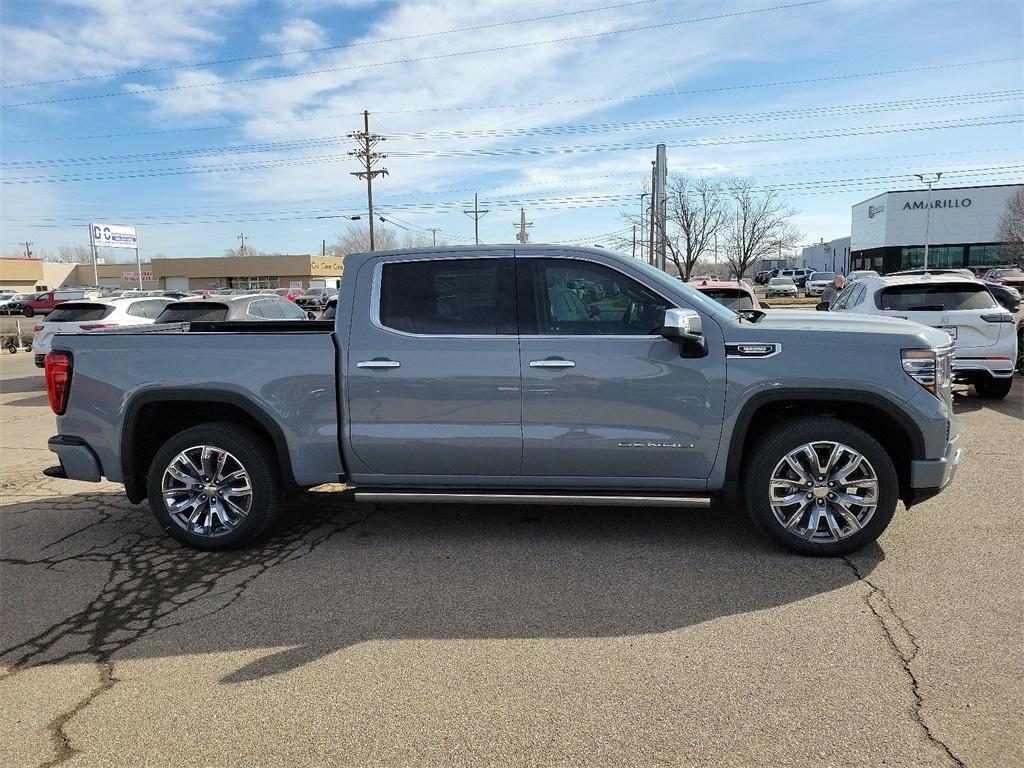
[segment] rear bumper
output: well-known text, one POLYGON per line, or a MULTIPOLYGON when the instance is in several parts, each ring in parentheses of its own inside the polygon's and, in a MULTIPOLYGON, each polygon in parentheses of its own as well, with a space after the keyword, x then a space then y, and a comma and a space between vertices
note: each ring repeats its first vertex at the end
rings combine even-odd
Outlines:
POLYGON ((95 454, 85 441, 79 438, 68 436, 58 435, 48 439, 48 449, 57 455, 68 479, 78 480, 90 482, 100 482, 102 475, 100 463, 95 454))
POLYGON ((954 380, 963 383, 971 383, 975 381, 991 378, 1008 378, 1013 376, 1015 361, 1009 357, 987 358, 958 357, 954 356, 953 369, 954 380))
POLYGON ((911 465, 909 488, 904 501, 908 508, 924 501, 936 495, 946 488, 955 478, 961 458, 960 438, 957 434, 948 443, 943 458, 934 459, 912 460, 911 465))

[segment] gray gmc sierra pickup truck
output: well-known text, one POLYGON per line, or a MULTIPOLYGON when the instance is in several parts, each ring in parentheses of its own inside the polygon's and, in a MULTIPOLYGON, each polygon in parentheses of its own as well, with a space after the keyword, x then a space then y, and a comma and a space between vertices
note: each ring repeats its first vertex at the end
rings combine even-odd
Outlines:
POLYGON ((759 530, 801 554, 840 555, 874 541, 886 527, 901 499, 908 507, 941 491, 952 479, 961 455, 951 405, 951 347, 947 333, 903 320, 780 310, 734 312, 642 262, 600 250, 533 245, 438 248, 350 255, 346 260, 336 316, 331 322, 197 323, 56 336, 46 362, 47 387, 60 432, 48 442, 61 461, 46 473, 79 480, 123 482, 131 502, 147 501, 160 524, 181 543, 204 549, 233 548, 261 534, 276 517, 283 497, 301 488, 343 481, 360 501, 709 507, 714 499, 745 506, 759 530))

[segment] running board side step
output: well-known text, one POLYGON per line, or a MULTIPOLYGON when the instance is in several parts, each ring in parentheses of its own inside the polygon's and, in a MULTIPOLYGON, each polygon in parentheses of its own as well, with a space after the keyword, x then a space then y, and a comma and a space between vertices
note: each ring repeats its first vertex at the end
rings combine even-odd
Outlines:
POLYGON ((421 491, 412 492, 396 491, 362 491, 356 490, 353 495, 356 502, 403 503, 500 504, 616 506, 677 507, 708 509, 711 505, 710 497, 683 496, 593 495, 526 493, 437 492, 421 491))

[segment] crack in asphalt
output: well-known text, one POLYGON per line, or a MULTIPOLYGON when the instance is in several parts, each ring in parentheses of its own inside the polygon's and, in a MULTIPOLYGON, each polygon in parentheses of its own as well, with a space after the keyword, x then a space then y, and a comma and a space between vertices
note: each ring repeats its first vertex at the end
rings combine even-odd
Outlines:
POLYGON ((913 719, 917 722, 928 740, 941 749, 958 768, 966 768, 965 763, 957 756, 946 742, 939 738, 925 720, 923 710, 925 703, 918 679, 912 665, 920 650, 920 646, 916 637, 909 629, 895 608, 884 590, 864 575, 849 556, 843 556, 843 560, 853 572, 857 579, 867 585, 871 591, 865 596, 865 602, 877 620, 890 646, 901 663, 902 668, 908 679, 915 703, 912 712, 913 719))
MULTIPOLYGON (((7 661, 9 669, 0 674, 1 682, 28 668, 61 663, 82 656, 90 658, 100 671, 98 682, 74 706, 56 715, 47 726, 56 755, 40 767, 51 768, 71 759, 81 751, 72 745, 65 726, 117 682, 112 656, 147 635, 212 616, 238 601, 258 577, 273 568, 305 557, 334 536, 342 534, 374 517, 378 508, 373 504, 367 514, 344 522, 333 521, 338 509, 310 513, 298 520, 275 526, 272 535, 247 549, 225 552, 202 552, 181 548, 150 522, 127 532, 119 532, 113 539, 68 555, 37 558, 0 558, 0 564, 45 566, 48 570, 68 561, 108 563, 111 571, 101 589, 82 610, 65 617, 20 643, 0 650, 0 661, 7 661), (198 600, 214 597, 225 598, 209 610, 168 621, 198 600), (245 576, 225 587, 222 582, 242 572, 245 576)), ((124 513, 118 520, 107 499, 94 497, 81 510, 94 511, 116 523, 136 517, 145 510, 121 508, 124 513)), ((41 547, 45 550, 69 538, 64 537, 41 547)), ((80 533, 98 526, 99 520, 76 531, 80 533)))

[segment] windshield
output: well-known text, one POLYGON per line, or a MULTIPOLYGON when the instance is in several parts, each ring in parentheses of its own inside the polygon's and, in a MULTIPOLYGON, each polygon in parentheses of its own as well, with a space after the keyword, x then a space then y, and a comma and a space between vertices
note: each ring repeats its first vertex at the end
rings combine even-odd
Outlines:
POLYGON ((44 323, 75 322, 85 322, 102 320, 112 314, 114 307, 109 305, 94 303, 66 303, 59 306, 48 314, 45 319, 44 323))
POLYGON ((998 306, 992 296, 982 284, 966 283, 918 284, 891 286, 884 289, 877 296, 877 306, 883 310, 906 311, 947 311, 993 309, 998 306))
POLYGON ((227 305, 217 302, 204 301, 200 302, 184 302, 170 305, 156 318, 155 323, 170 323, 208 321, 222 321, 226 319, 228 309, 227 305))
POLYGON ((832 272, 815 272, 811 274, 809 279, 813 282, 818 281, 828 281, 832 280, 836 277, 836 273, 832 272))
POLYGON ((1024 272, 1020 269, 1000 269, 998 270, 994 270, 994 276, 1003 278, 1008 277, 1024 278, 1024 272))
POLYGON ((707 288, 698 288, 700 292, 714 299, 726 307, 732 310, 747 309, 754 309, 754 303, 751 297, 747 292, 740 289, 720 288, 711 289, 707 288))

